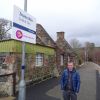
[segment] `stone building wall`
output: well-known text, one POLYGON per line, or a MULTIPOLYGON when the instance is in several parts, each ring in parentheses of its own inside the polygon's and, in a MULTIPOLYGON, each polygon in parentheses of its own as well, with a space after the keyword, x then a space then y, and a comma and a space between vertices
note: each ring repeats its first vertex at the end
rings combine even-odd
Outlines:
POLYGON ((75 52, 74 54, 73 50, 69 44, 65 39, 64 33, 65 34, 64 32, 57 32, 57 37, 56 46, 57 44, 56 50, 56 54, 57 66, 60 73, 61 73, 64 68, 66 68, 67 64, 69 60, 74 61, 75 61, 75 56, 76 58, 75 52), (63 65, 61 65, 61 55, 63 55, 63 65))
MULTIPOLYGON (((25 49, 26 51, 25 58, 26 56, 25 61, 25 80, 28 84, 31 80, 32 81, 40 80, 41 81, 45 79, 45 78, 52 77, 54 66, 55 68, 55 49, 50 47, 38 45, 34 45, 32 44, 26 43, 25 49), (36 54, 39 53, 43 54, 43 65, 41 66, 36 66, 36 54)), ((21 42, 13 40, 9 40, 8 42, 7 40, 5 41, 0 42, 0 48, 1 46, 0 51, 0 74, 7 74, 11 73, 16 72, 16 83, 18 86, 19 80, 20 82, 21 72, 21 63, 22 59, 21 56, 22 58, 21 47, 21 42), (7 44, 7 48, 6 46, 5 44, 7 44)), ((5 86, 10 88, 8 92, 10 96, 12 93, 12 82, 13 80, 11 76, 10 78, 8 78, 7 82, 9 82, 6 84, 4 85, 7 85, 5 86), (9 83, 9 87, 8 84, 8 83, 9 83)))
POLYGON ((37 31, 37 38, 36 42, 39 44, 46 45, 44 46, 54 47, 55 49, 55 44, 54 40, 53 40, 42 26, 43 25, 37 24, 36 33, 37 31))
MULTIPOLYGON (((35 55, 33 54, 26 54, 26 60, 25 75, 25 80, 28 84, 31 80, 32 81, 40 80, 41 81, 46 78, 51 77, 52 77, 54 66, 54 64, 55 60, 53 55, 44 55, 44 65, 42 66, 36 67, 35 64, 35 55)), ((1 60, 2 58, 4 62, 1 63, 0 68, 1 66, 0 70, 0 74, 9 74, 15 72, 16 72, 16 84, 17 86, 20 80, 21 70, 21 54, 13 53, 10 54, 9 52, 9 54, 5 53, 3 57, 0 57, 1 60)), ((8 92, 6 89, 5 91, 9 94, 7 95, 11 95, 13 94, 12 90, 13 92, 13 79, 11 75, 10 78, 9 76, 5 83, 4 82, 2 88, 8 88, 8 92)))

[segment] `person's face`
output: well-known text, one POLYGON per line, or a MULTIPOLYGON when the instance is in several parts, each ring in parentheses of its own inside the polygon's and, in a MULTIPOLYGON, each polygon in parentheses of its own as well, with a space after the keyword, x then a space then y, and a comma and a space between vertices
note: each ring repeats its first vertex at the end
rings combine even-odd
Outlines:
POLYGON ((74 66, 73 63, 68 63, 68 66, 67 66, 70 72, 71 71, 72 71, 74 66))

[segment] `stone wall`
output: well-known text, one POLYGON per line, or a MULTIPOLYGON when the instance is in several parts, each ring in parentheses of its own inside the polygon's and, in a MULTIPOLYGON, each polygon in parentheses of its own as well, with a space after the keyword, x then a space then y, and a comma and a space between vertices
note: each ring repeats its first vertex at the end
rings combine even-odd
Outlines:
POLYGON ((65 39, 64 34, 66 33, 62 32, 57 32, 57 37, 56 46, 57 44, 56 50, 56 54, 57 66, 60 73, 63 71, 61 70, 65 70, 63 69, 67 66, 68 60, 70 60, 75 61, 75 56, 76 56, 73 51, 73 50, 69 44, 65 39), (62 66, 60 62, 61 62, 61 55, 65 56, 64 57, 63 62, 64 60, 64 64, 62 66), (69 58, 70 59, 68 59, 68 58, 69 58))
MULTIPOLYGON (((15 55, 11 53, 0 53, 0 75, 5 75, 13 73, 15 70, 15 61, 16 63, 15 59, 15 55)), ((13 95, 13 76, 11 75, 7 76, 0 77, 0 92, 5 93, 2 95, 13 95)), ((16 78, 17 80, 15 81, 18 81, 18 78, 16 78)))
MULTIPOLYGON (((44 65, 42 66, 36 67, 35 64, 35 54, 28 53, 27 55, 26 53, 25 63, 26 67, 25 65, 25 80, 28 84, 30 81, 34 81, 38 80, 42 81, 44 79, 52 76, 55 63, 55 57, 54 55, 50 55, 44 54, 44 65)), ((1 61, 0 64, 0 74, 7 74, 11 73, 16 72, 16 84, 18 88, 18 84, 20 80, 21 74, 21 54, 19 53, 1 53, 2 56, 0 56, 1 61)), ((13 86, 12 88, 13 84, 12 85, 13 81, 12 77, 13 76, 9 77, 5 83, 3 83, 2 88, 10 88, 5 90, 6 92, 7 90, 8 95, 12 95, 13 93, 12 94, 13 86)))

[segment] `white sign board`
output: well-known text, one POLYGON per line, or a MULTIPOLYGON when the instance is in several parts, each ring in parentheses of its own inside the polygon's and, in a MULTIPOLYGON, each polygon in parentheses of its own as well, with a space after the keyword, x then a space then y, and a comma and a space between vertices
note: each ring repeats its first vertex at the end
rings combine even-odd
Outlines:
POLYGON ((12 31, 11 38, 14 39, 21 41, 32 43, 36 43, 36 19, 32 16, 28 14, 26 14, 28 13, 24 11, 15 6, 14 7, 13 22, 12 31))

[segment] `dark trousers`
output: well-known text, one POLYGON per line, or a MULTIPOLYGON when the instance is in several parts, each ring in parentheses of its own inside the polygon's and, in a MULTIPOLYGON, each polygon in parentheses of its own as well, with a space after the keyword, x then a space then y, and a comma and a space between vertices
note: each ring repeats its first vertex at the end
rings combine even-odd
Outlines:
POLYGON ((67 92, 69 91, 63 91, 63 99, 66 100, 77 100, 77 96, 76 93, 72 92, 74 91, 67 92))

